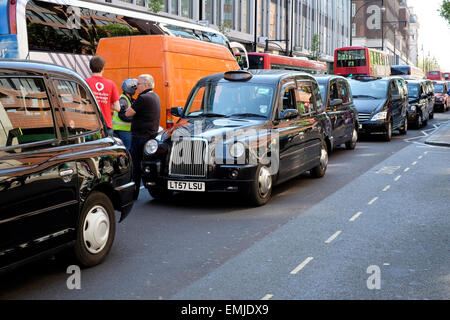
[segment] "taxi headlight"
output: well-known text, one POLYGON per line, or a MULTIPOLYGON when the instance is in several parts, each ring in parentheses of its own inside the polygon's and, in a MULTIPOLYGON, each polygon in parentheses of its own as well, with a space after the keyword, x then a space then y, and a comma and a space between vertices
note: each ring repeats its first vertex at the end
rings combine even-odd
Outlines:
POLYGON ((229 152, 232 157, 236 158, 240 158, 245 152, 245 148, 244 144, 240 142, 235 142, 230 148, 229 152))
POLYGON ((380 112, 376 114, 372 117, 371 121, 375 121, 384 120, 387 118, 387 111, 383 111, 381 112, 380 112))
POLYGON ((155 153, 157 151, 158 147, 158 142, 154 139, 150 139, 152 140, 147 141, 144 147, 144 151, 147 155, 151 155, 155 153))
POLYGON ((411 111, 415 112, 417 108, 414 104, 412 107, 411 105, 411 111))

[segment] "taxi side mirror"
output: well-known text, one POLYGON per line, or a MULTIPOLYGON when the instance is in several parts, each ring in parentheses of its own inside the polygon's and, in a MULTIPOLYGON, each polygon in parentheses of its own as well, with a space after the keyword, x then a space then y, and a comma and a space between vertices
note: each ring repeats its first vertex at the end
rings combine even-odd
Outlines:
POLYGON ((342 105, 343 101, 342 99, 334 99, 330 102, 329 106, 331 107, 335 107, 341 105, 342 105))
POLYGON ((170 110, 170 114, 176 117, 181 117, 183 113, 183 108, 179 107, 172 107, 170 110))
POLYGON ((295 118, 299 115, 299 113, 297 109, 287 109, 282 111, 279 117, 279 120, 283 120, 295 118))

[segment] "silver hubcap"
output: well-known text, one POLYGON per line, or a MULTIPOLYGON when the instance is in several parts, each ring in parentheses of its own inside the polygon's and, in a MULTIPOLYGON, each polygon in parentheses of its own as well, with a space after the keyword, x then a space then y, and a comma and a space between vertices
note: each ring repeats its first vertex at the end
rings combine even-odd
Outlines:
POLYGON ((259 192, 261 197, 265 197, 268 193, 270 190, 272 185, 272 181, 269 169, 266 167, 261 167, 260 172, 259 170, 258 185, 259 192))
POLYGON ((327 166, 328 162, 328 154, 324 146, 322 146, 321 153, 320 161, 322 168, 325 168, 327 166))
POLYGON ((106 210, 101 206, 95 206, 87 213, 83 226, 83 234, 84 244, 87 250, 91 253, 95 254, 101 251, 105 246, 108 240, 109 236, 109 232, 110 224, 109 217, 106 210))

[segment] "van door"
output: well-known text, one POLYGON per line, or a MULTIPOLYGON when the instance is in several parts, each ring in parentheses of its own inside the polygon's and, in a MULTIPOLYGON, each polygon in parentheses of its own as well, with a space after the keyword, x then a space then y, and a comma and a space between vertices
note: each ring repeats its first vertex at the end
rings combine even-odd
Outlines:
POLYGON ((399 127, 402 123, 402 119, 401 115, 403 103, 403 99, 400 95, 399 86, 398 88, 397 80, 393 79, 392 79, 389 84, 389 106, 391 113, 393 124, 393 129, 395 129, 399 127), (393 101, 393 97, 397 97, 400 96, 400 99, 394 100, 393 101))
POLYGON ((74 230, 69 217, 78 209, 76 181, 73 177, 77 173, 74 163, 69 160, 70 148, 60 144, 60 134, 55 123, 55 115, 44 79, 36 77, 0 77, 0 116, 0 268, 25 257, 68 241, 74 230))

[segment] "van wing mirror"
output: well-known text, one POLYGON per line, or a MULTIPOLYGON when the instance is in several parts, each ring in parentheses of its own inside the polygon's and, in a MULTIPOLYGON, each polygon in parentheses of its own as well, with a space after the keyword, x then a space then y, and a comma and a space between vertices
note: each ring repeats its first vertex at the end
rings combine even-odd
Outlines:
POLYGON ((183 113, 183 108, 179 107, 172 107, 170 110, 171 115, 175 116, 176 117, 181 117, 183 113))

